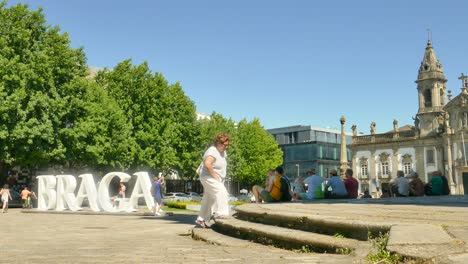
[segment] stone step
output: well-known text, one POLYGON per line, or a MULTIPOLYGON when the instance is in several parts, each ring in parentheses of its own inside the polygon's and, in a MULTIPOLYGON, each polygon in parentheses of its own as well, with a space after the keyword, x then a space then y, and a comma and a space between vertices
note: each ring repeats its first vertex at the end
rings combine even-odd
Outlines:
MULTIPOLYGON (((258 252, 270 252, 272 257, 276 255, 281 261, 273 263, 321 263, 340 264, 359 263, 358 259, 353 255, 322 254, 304 253, 274 247, 274 246, 263 245, 245 240, 232 237, 219 233, 210 228, 202 228, 196 227, 192 229, 192 239, 203 241, 210 244, 237 248, 241 251, 245 249, 253 249, 258 252)), ((251 259, 252 263, 256 263, 260 259, 251 259)), ((272 263, 267 261, 266 263, 272 263)))
POLYGON ((267 245, 272 245, 279 248, 299 250, 306 252, 328 253, 335 254, 349 254, 351 253, 355 256, 364 257, 369 251, 371 247, 370 243, 353 239, 324 235, 298 230, 244 221, 234 218, 227 219, 218 219, 212 227, 216 231, 234 237, 256 242, 267 245))
POLYGON ((328 214, 322 214, 315 212, 289 211, 291 212, 276 211, 253 204, 247 204, 236 207, 236 218, 247 221, 297 230, 299 230, 332 236, 339 234, 345 237, 364 241, 368 240, 369 234, 375 237, 390 231, 393 223, 383 222, 374 222, 352 219, 336 218, 328 214))

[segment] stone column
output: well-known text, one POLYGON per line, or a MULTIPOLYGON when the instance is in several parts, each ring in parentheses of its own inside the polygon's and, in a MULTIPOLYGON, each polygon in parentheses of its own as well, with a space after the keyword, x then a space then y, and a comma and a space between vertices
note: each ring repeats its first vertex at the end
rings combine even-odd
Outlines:
POLYGON ((398 150, 397 148, 393 148, 392 166, 392 170, 389 181, 393 178, 396 178, 396 172, 397 174, 399 162, 398 159, 398 154, 399 156, 398 150), (394 174, 395 176, 393 176, 394 174))
POLYGON ((340 120, 341 126, 341 146, 340 165, 340 175, 343 177, 346 170, 347 168, 348 170, 348 165, 346 144, 345 129, 345 121, 346 121, 344 116, 341 116, 340 120))
POLYGON ((450 135, 446 135, 446 137, 447 143, 446 141, 447 147, 447 170, 448 168, 447 176, 450 188, 451 194, 457 194, 456 187, 456 186, 453 180, 453 175, 452 170, 453 166, 452 153, 452 148, 451 144, 450 135))
POLYGON ((375 150, 371 150, 370 153, 369 166, 368 171, 369 179, 369 183, 372 179, 376 179, 377 177, 377 173, 375 167, 376 163, 375 150))

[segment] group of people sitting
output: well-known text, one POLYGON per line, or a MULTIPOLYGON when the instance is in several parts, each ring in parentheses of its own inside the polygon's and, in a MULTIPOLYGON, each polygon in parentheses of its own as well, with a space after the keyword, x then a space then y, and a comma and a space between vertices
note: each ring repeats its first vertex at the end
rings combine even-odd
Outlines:
MULTIPOLYGON (((307 177, 304 179, 299 175, 294 182, 292 190, 288 178, 284 176, 284 171, 282 167, 279 167, 274 170, 268 170, 267 177, 265 183, 265 187, 255 185, 252 190, 257 203, 263 202, 267 203, 285 201, 297 200, 332 199, 354 199, 358 198, 359 182, 353 176, 353 170, 348 168, 345 172, 345 180, 341 179, 336 170, 329 170, 329 178, 324 179, 316 174, 314 169, 307 171, 307 177)), ((419 177, 417 173, 412 173, 408 178, 404 176, 404 171, 397 171, 397 177, 391 181, 389 187, 383 185, 381 198, 394 197, 421 196, 425 195, 430 196, 446 195, 450 194, 447 178, 439 171, 435 171, 430 174, 429 182, 425 184, 419 177)), ((367 189, 361 198, 372 198, 367 189)))
POLYGON ((315 173, 315 169, 312 169, 307 172, 308 177, 302 180, 301 176, 297 178, 294 185, 294 199, 299 200, 328 199, 356 199, 358 195, 359 182, 353 177, 353 170, 348 168, 345 172, 345 180, 342 180, 337 171, 333 169, 329 171, 329 179, 323 179, 315 173))
POLYGON ((429 182, 425 184, 419 177, 419 175, 414 171, 407 179, 404 175, 404 171, 397 171, 397 177, 390 182, 390 188, 382 188, 382 198, 389 197, 396 197, 419 196, 433 196, 446 195, 450 194, 450 190, 447 178, 439 171, 435 171, 429 174, 429 182))
POLYGON ((279 167, 274 170, 268 171, 264 189, 262 186, 255 185, 252 190, 255 197, 255 201, 259 203, 263 201, 267 203, 272 202, 299 200, 306 200, 321 199, 325 198, 330 199, 342 199, 349 198, 354 199, 358 197, 359 182, 353 177, 353 172, 350 168, 345 171, 346 179, 342 181, 336 170, 329 170, 330 178, 324 181, 321 177, 316 174, 314 169, 309 170, 307 173, 308 176, 304 179, 300 176, 298 176, 294 183, 294 188, 292 192, 288 178, 283 175, 284 171, 282 167, 279 167))

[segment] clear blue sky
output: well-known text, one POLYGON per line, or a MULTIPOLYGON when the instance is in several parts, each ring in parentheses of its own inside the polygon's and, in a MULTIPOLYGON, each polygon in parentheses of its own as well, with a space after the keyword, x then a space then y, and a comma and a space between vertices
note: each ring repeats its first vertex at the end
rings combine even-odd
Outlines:
POLYGON ((377 134, 391 130, 393 119, 398 119, 400 126, 413 123, 412 118, 418 110, 417 90, 415 82, 428 37, 427 28, 431 28, 433 46, 448 79, 447 85, 454 95, 459 95, 461 84, 457 78, 461 72, 468 73, 468 1, 399 0, 385 1, 372 0, 364 1, 259 0, 211 1, 176 0, 166 1, 151 0, 131 1, 101 0, 25 0, 21 1, 8 1, 9 5, 27 2, 32 9, 43 7, 48 24, 60 26, 62 32, 69 32, 73 47, 83 46, 90 66, 112 68, 125 59, 132 58, 134 65, 147 61, 154 72, 160 72, 172 83, 179 81, 187 95, 195 102, 198 112, 209 114, 214 111, 235 120, 259 118, 265 129, 296 125, 306 125, 338 128, 340 115, 347 117, 347 131, 355 123, 364 134, 369 134, 369 124, 374 120, 377 124, 377 134))

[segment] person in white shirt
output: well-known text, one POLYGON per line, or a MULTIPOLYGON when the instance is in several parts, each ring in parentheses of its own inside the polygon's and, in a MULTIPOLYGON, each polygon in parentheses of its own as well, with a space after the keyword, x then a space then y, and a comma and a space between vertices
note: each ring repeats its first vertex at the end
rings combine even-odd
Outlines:
MULTIPOLYGON (((303 184, 307 186, 307 191, 302 193, 298 194, 295 193, 295 197, 293 197, 297 200, 308 200, 317 199, 317 191, 319 187, 321 192, 322 185, 322 181, 321 177, 315 174, 315 169, 312 169, 307 172, 308 177, 303 181, 303 184)), ((324 197, 319 197, 322 198, 324 197)))
POLYGON ((195 222, 203 228, 207 227, 206 222, 213 218, 227 218, 230 216, 229 209, 228 193, 224 185, 227 169, 227 155, 226 150, 230 142, 230 136, 224 132, 216 136, 214 140, 214 144, 205 152, 200 170, 200 180, 204 189, 204 193, 201 204, 200 212, 195 222))
POLYGON ((304 193, 305 191, 304 185, 304 181, 302 177, 299 175, 298 175, 294 182, 293 187, 294 188, 293 191, 294 195, 300 195, 300 193, 304 193))
POLYGON ((397 172, 397 178, 395 178, 391 180, 392 192, 394 196, 401 197, 407 197, 409 194, 409 181, 404 176, 404 172, 400 170, 398 171, 397 172))

